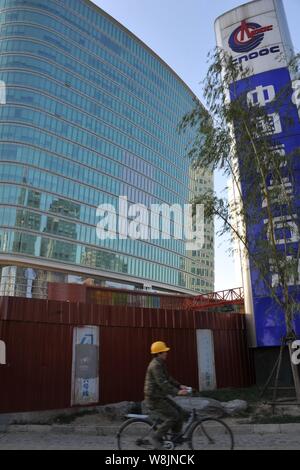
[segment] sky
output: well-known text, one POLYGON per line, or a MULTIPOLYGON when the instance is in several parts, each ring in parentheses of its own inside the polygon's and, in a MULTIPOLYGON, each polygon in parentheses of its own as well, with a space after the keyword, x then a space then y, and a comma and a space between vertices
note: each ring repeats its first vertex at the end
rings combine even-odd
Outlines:
MULTIPOLYGON (((184 81, 201 100, 203 99, 201 82, 204 78, 208 67, 207 62, 207 55, 215 46, 214 22, 216 18, 229 10, 247 2, 240 0, 91 0, 121 23, 159 55, 184 81)), ((227 241, 216 236, 215 243, 215 291, 236 287, 240 287, 232 256, 228 252, 230 246, 227 241)), ((283 0, 285 10, 293 44, 296 52, 300 52, 300 31, 299 27, 300 11, 300 0, 283 0)), ((218 173, 215 177, 215 190, 224 197, 225 193, 226 180, 218 173)))

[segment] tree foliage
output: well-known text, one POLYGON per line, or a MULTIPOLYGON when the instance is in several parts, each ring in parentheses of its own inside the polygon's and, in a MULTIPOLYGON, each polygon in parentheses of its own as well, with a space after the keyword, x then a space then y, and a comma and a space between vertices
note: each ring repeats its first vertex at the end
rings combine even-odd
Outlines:
MULTIPOLYGON (((299 306, 300 209, 294 193, 291 188, 298 184, 293 169, 295 162, 300 156, 299 148, 288 154, 282 147, 282 143, 276 140, 277 111, 281 109, 282 124, 287 132, 295 126, 295 113, 290 112, 295 107, 291 100, 291 82, 273 96, 271 113, 269 106, 263 106, 249 98, 251 69, 234 64, 232 57, 223 50, 217 48, 210 56, 210 65, 203 85, 206 108, 196 99, 194 109, 184 116, 180 124, 180 130, 184 131, 190 127, 196 128, 196 137, 188 151, 193 167, 204 171, 208 168, 221 171, 231 179, 235 197, 229 200, 210 191, 203 192, 194 202, 201 202, 205 207, 205 215, 209 218, 216 216, 222 221, 221 233, 230 233, 239 244, 257 274, 255 290, 273 298, 284 313, 287 337, 294 337, 294 319, 300 310, 299 306), (239 88, 241 81, 249 85, 239 88), (278 221, 280 221, 280 235, 278 235, 278 221)), ((299 56, 295 56, 289 67, 293 80, 297 83, 299 56)), ((300 86, 297 100, 300 101, 300 86)))

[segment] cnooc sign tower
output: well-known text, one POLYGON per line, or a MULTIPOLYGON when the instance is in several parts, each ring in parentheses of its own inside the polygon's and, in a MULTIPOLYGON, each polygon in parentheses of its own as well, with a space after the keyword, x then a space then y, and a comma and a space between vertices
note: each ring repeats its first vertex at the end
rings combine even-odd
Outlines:
MULTIPOLYGON (((264 107, 272 123, 273 132, 271 138, 275 150, 282 155, 295 154, 292 160, 292 179, 287 174, 282 175, 286 192, 291 195, 297 214, 300 204, 300 81, 293 79, 288 65, 293 55, 293 50, 283 6, 281 0, 257 0, 241 6, 224 14, 217 19, 215 25, 217 45, 230 54, 238 67, 246 65, 250 70, 250 76, 232 84, 231 95, 234 86, 238 96, 244 95, 250 104, 264 107), (279 105, 277 99, 283 89, 287 90, 279 105), (287 125, 287 114, 290 120, 287 125)), ((242 259, 246 306, 246 310, 249 314, 252 346, 278 346, 285 333, 285 324, 283 312, 272 298, 267 288, 258 281, 258 274, 250 261, 242 259)), ((296 252, 299 245, 299 230, 295 230, 295 221, 291 221, 289 233, 282 235, 282 226, 283 220, 279 217, 275 217, 275 234, 277 250, 282 250, 288 245, 296 252)), ((299 286, 296 281, 290 288, 290 294, 299 301, 299 286)), ((260 226, 266 224, 264 213, 264 202, 262 199, 260 226)), ((255 239, 255 227, 246 227, 248 235, 255 239)), ((298 315, 293 328, 300 334, 300 320, 298 315)), ((245 197, 245 181, 241 181, 242 197, 245 197)), ((270 259, 270 275, 273 284, 271 261, 270 259)), ((272 179, 267 184, 272 186, 272 179)))

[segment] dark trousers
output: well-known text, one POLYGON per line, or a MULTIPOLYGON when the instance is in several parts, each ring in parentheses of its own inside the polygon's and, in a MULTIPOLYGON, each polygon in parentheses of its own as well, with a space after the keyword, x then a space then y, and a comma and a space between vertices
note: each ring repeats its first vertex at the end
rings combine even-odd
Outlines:
POLYGON ((165 398, 151 401, 147 400, 147 404, 149 408, 151 414, 153 413, 153 418, 163 421, 161 425, 158 426, 156 433, 157 437, 161 438, 170 430, 174 433, 180 433, 182 428, 183 422, 189 417, 189 413, 180 406, 175 402, 166 396, 165 398))

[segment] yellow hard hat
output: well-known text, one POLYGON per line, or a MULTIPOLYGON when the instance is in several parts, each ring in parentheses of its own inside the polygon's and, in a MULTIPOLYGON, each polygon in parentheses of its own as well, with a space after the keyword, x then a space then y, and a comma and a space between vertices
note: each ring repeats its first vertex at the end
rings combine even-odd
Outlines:
POLYGON ((151 346, 151 354, 156 354, 169 351, 171 349, 164 343, 166 342, 158 341, 156 342, 154 342, 151 346))

